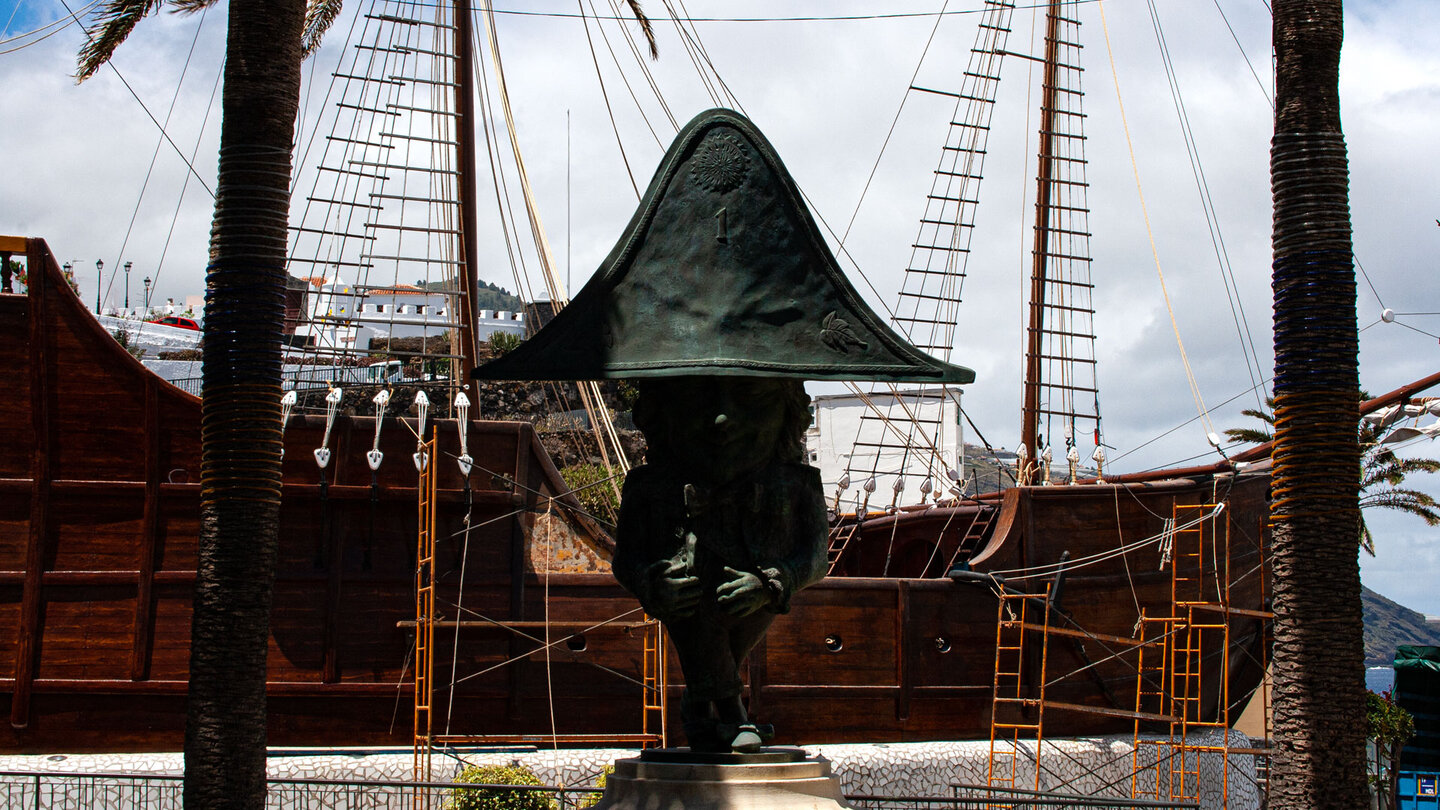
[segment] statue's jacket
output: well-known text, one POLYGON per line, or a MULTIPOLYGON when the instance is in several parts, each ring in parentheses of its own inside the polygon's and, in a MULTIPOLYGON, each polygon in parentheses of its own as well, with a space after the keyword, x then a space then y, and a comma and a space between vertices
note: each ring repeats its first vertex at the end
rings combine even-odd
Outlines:
POLYGON ((706 601, 713 602, 715 587, 725 580, 724 567, 756 574, 771 592, 770 612, 785 613, 794 592, 823 578, 828 567, 826 510, 818 469, 799 463, 778 463, 763 468, 748 477, 713 488, 687 482, 683 471, 669 466, 645 465, 632 470, 625 481, 612 570, 618 581, 638 597, 645 610, 654 616, 651 579, 659 561, 682 561, 690 573, 700 578, 706 601))

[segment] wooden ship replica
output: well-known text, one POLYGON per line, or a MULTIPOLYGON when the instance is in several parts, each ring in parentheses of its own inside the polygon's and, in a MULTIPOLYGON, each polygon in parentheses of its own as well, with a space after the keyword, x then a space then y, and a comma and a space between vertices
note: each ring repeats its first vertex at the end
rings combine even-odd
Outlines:
MULTIPOLYGON (((799 596, 747 662, 750 711, 781 729, 780 743, 872 742, 1090 734, 1227 722, 1259 682, 1266 664, 1267 449, 1209 466, 1087 479, 1022 467, 1020 485, 979 496, 922 486, 923 503, 871 507, 859 484, 884 472, 872 467, 836 492, 831 575, 799 596)), ((467 414, 451 392, 443 419, 396 401, 377 418, 338 412, 289 416, 285 431, 283 511, 269 662, 271 745, 356 746, 517 742, 660 745, 679 719, 664 708, 681 689, 657 628, 609 575, 606 527, 581 510, 528 423, 486 421, 467 414)), ((198 513, 199 400, 155 377, 106 333, 70 290, 44 241, 6 238, 0 248, 26 257, 30 283, 26 294, 0 294, 0 349, 15 392, 0 430, 0 598, 0 654, 0 706, 9 718, 0 751, 175 750, 181 746, 198 513)), ((353 65, 335 74, 342 123, 325 141, 315 189, 298 193, 291 274, 352 279, 353 297, 316 317, 316 334, 394 315, 365 308, 365 293, 433 272, 454 301, 451 350, 417 359, 451 364, 450 379, 467 379, 479 344, 468 305, 478 253, 471 13, 464 0, 427 20, 380 0, 360 16, 353 65)), ((1074 246, 1085 230, 1078 105, 1073 10, 1052 2, 1041 152, 1024 441, 1036 463, 1044 448, 1035 431, 1053 416, 1078 436, 1079 411, 1049 406, 1082 389, 1072 370, 1046 383, 1059 348, 1089 329, 1087 303, 1056 291, 1088 290, 1089 280, 1053 270, 1086 265, 1074 246)), ((963 257, 1011 5, 989 2, 958 108, 957 114, 925 219, 895 327, 932 354, 947 358, 956 320, 940 293, 963 278, 963 257)), ((354 341, 317 339, 313 347, 341 361, 367 355, 354 341)), ((913 419, 893 431, 924 447, 926 425, 913 419)), ((944 481, 951 471, 932 463, 926 481, 944 481)))

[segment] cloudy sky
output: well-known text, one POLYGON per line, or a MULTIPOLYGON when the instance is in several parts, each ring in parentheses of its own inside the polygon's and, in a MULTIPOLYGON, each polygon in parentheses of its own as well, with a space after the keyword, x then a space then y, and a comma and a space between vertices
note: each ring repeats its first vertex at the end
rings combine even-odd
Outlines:
MULTIPOLYGON (((1185 352, 1215 430, 1242 423, 1238 409, 1257 405, 1253 387, 1270 375, 1268 139, 1271 131, 1269 17, 1262 0, 1158 3, 1158 30, 1145 0, 1080 3, 1087 68, 1085 80, 1101 403, 1116 470, 1212 460, 1161 290, 1162 271, 1185 352), (1213 204, 1239 307, 1233 307, 1187 155, 1160 43, 1168 54, 1213 204)), ((95 301, 98 258, 106 263, 101 295, 113 306, 124 298, 123 262, 132 261, 131 302, 140 301, 143 276, 154 277, 156 299, 202 293, 218 114, 212 102, 223 47, 223 4, 204 17, 164 14, 145 20, 108 69, 81 86, 73 83, 74 55, 84 38, 60 0, 0 0, 0 156, 0 232, 45 237, 60 258, 76 262, 84 301, 95 301), (179 155, 192 156, 198 178, 190 177, 179 155), (162 142, 156 121, 167 122, 171 143, 162 142)), ((768 136, 821 217, 845 238, 848 271, 877 307, 893 302, 952 108, 941 96, 904 93, 909 84, 955 90, 974 36, 979 0, 863 2, 651 1, 661 59, 646 64, 678 123, 715 104, 669 13, 688 14, 710 65, 738 104, 768 136)), ((1428 0, 1358 0, 1347 5, 1341 100, 1349 148, 1356 253, 1367 274, 1360 279, 1361 382, 1372 394, 1387 391, 1437 370, 1440 300, 1436 285, 1440 175, 1440 5, 1428 0), (1393 325, 1378 322, 1386 306, 1398 313, 1402 313, 1393 325)), ((578 7, 558 0, 499 3, 497 25, 520 140, 554 251, 577 289, 609 250, 633 210, 635 196, 606 110, 578 7)), ((1018 439, 1021 291, 1029 247, 1026 212, 1036 78, 1023 59, 1009 59, 1002 81, 955 360, 978 371, 965 405, 992 443, 1013 448, 1018 439)), ((590 31, 626 158, 641 189, 676 130, 637 69, 617 22, 590 20, 590 31), (631 80, 623 84, 607 41, 631 80)), ((1372 514, 1380 556, 1362 560, 1366 585, 1416 609, 1440 616, 1440 531, 1409 517, 1372 514)), ((336 67, 357 1, 352 0, 307 74, 324 79, 336 67)), ((1040 19, 1023 7, 1014 14, 1011 50, 1034 53, 1040 19)), ((479 271, 483 279, 516 289, 510 266, 498 246, 479 271)), ((305 127, 313 127, 322 107, 323 81, 306 91, 305 127)), ((611 5, 594 3, 601 18, 615 14, 611 5)))

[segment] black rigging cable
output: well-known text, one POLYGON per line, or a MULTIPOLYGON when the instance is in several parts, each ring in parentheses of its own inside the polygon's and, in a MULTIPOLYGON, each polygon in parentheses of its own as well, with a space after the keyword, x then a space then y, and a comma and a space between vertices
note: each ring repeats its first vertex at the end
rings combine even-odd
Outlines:
MULTIPOLYGON (((196 170, 192 162, 188 160, 163 127, 126 79, 114 65, 112 60, 106 63, 151 120, 160 130, 162 135, 184 162, 191 173, 213 198, 215 193, 196 170)), ((59 0, 74 19, 84 27, 77 13, 70 8, 66 0, 59 0)), ((90 36, 87 30, 87 39, 94 39, 90 36)))

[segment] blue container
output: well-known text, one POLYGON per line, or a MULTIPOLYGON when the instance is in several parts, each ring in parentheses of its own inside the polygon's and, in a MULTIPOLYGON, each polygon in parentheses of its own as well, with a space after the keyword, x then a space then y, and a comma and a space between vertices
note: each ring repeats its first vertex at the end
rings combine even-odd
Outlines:
POLYGON ((1440 806, 1440 772, 1400 771, 1398 775, 1398 810, 1437 810, 1440 806))

